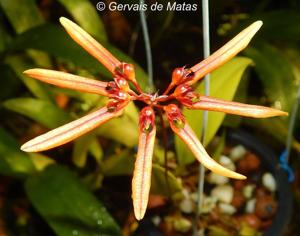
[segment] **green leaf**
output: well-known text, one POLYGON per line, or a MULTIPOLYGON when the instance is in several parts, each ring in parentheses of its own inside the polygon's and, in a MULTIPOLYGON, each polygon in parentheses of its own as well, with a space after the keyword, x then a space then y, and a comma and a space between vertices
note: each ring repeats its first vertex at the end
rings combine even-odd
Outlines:
POLYGON ((29 156, 35 167, 38 171, 42 171, 43 170, 48 166, 55 163, 55 160, 52 159, 45 155, 38 153, 28 153, 29 156))
POLYGON ((60 125, 67 123, 70 119, 69 115, 54 104, 48 101, 43 100, 39 99, 29 98, 17 98, 15 99, 11 99, 4 102, 4 105, 6 108, 26 116, 49 128, 55 128, 60 125))
POLYGON ((291 64, 278 49, 268 44, 259 44, 254 47, 249 48, 245 50, 245 54, 253 60, 255 64, 254 68, 257 72, 263 84, 265 92, 272 103, 276 103, 277 107, 279 106, 279 108, 286 111, 290 111, 291 107, 296 95, 296 90, 295 77, 293 73, 293 68, 291 64))
MULTIPOLYGON (((57 57, 73 63, 77 66, 83 67, 93 74, 97 74, 100 73, 107 77, 112 78, 111 74, 95 59, 86 52, 79 46, 74 42, 73 42, 64 30, 60 27, 55 26, 50 24, 46 24, 27 31, 23 34, 17 37, 9 46, 10 50, 16 50, 35 49, 43 51, 57 57)), ((135 66, 137 79, 143 89, 145 89, 147 85, 147 76, 143 69, 137 64, 129 57, 116 48, 109 44, 105 43, 102 45, 107 48, 112 54, 122 61, 135 64, 135 66)))
POLYGON ((35 3, 35 1, 31 0, 1 0, 0 5, 3 9, 6 15, 13 27, 16 31, 17 33, 21 33, 32 27, 42 24, 44 21, 35 3))
POLYGON ((173 195, 182 191, 183 188, 181 183, 169 170, 167 175, 168 177, 168 183, 166 180, 165 168, 162 167, 156 164, 153 164, 152 174, 151 183, 151 187, 150 192, 153 194, 165 195, 166 196, 173 195))
POLYGON ((100 163, 102 161, 103 155, 103 150, 100 144, 97 139, 98 138, 94 138, 91 142, 89 149, 89 151, 96 161, 98 163, 100 163))
POLYGON ((136 145, 138 141, 138 113, 137 109, 133 103, 129 103, 126 107, 122 116, 115 118, 100 126, 97 130, 97 134, 98 134, 104 137, 112 139, 129 147, 132 147, 136 145))
POLYGON ((1 101, 10 97, 15 96, 16 93, 20 87, 21 83, 20 82, 13 71, 10 66, 1 64, 0 67, 1 75, 0 80, 1 84, 6 85, 0 87, 0 101, 1 101))
POLYGON ((114 155, 109 157, 103 162, 103 166, 102 169, 105 176, 111 176, 128 175, 132 175, 134 167, 135 157, 136 153, 135 155, 130 149, 126 149, 120 153, 114 155))
MULTIPOLYGON (((242 103, 246 103, 248 102, 247 99, 248 94, 247 93, 251 75, 249 74, 251 73, 247 73, 243 75, 243 79, 240 82, 236 92, 234 96, 233 101, 238 101, 242 103)), ((241 125, 243 118, 242 116, 230 115, 229 116, 225 116, 225 118, 222 125, 226 127, 237 128, 241 125)), ((255 102, 252 104, 256 104, 255 102)))
POLYGON ((89 133, 89 134, 83 136, 75 140, 74 145, 72 156, 73 163, 78 167, 82 167, 81 168, 85 166, 88 154, 90 148, 92 143, 97 140, 94 134, 93 133, 89 133))
POLYGON ((33 174, 36 170, 33 163, 28 155, 20 150, 20 146, 18 142, 7 132, 4 129, 0 128, 0 173, 4 175, 7 175, 15 177, 25 177, 28 175, 33 174))
MULTIPOLYGON (((271 135, 272 137, 284 145, 286 144, 286 140, 288 133, 288 127, 284 121, 279 117, 273 117, 275 118, 263 119, 253 119, 245 120, 245 123, 249 126, 253 127, 253 128, 261 130, 261 132, 271 135)), ((292 147, 300 153, 300 144, 295 138, 292 142, 292 147)))
MULTIPOLYGON (((253 62, 249 59, 244 57, 236 57, 225 64, 216 70, 212 72, 210 82, 210 95, 219 98, 226 100, 232 100, 241 79, 245 70, 253 62)), ((225 117, 225 113, 215 112, 209 112, 207 128, 206 137, 204 145, 206 146, 211 140, 214 136, 222 123, 225 117)), ((202 127, 203 111, 199 110, 192 110, 184 109, 183 112, 188 122, 199 138, 201 133, 202 127)), ((177 158, 179 165, 185 165, 190 163, 194 161, 195 159, 193 155, 180 139, 176 135, 175 140, 175 146, 177 154, 177 158)), ((204 94, 204 82, 197 87, 196 91, 200 93, 200 94, 204 94)))
MULTIPOLYGON (((1 0, 0 5, 3 9, 8 19, 17 33, 19 34, 33 27, 43 24, 44 20, 37 7, 34 0, 1 0)), ((27 52, 30 57, 40 66, 50 66, 51 64, 49 57, 44 53, 33 50, 28 50, 27 52)))
POLYGON ((83 29, 84 29, 98 40, 102 42, 106 42, 107 41, 107 37, 104 26, 98 14, 95 6, 90 3, 90 1, 86 0, 58 0, 70 13, 83 29))
POLYGON ((28 64, 24 58, 20 56, 8 56, 5 61, 14 71, 18 77, 25 85, 30 91, 32 94, 39 98, 47 100, 51 100, 50 92, 47 90, 48 86, 32 78, 26 77, 28 76, 23 75, 23 71, 27 69, 32 68, 33 64, 28 64))
MULTIPOLYGON (((62 110, 55 104, 45 100, 30 98, 17 98, 5 101, 3 104, 6 108, 28 117, 50 129, 56 128, 61 125, 65 124, 73 120, 70 115, 66 112, 62 110)), ((94 131, 96 134, 116 141, 129 147, 132 147, 137 144, 138 136, 137 132, 138 128, 138 113, 135 105, 132 103, 125 108, 124 114, 120 117, 115 118, 102 125, 94 131)))
POLYGON ((1 12, 0 10, 0 36, 1 34, 0 41, 0 53, 3 53, 5 50, 7 45, 11 38, 11 37, 7 32, 7 30, 4 23, 4 16, 1 12))
POLYGON ((211 156, 214 158, 212 159, 219 161, 222 154, 224 150, 226 141, 226 132, 224 131, 223 130, 222 134, 217 141, 218 141, 216 145, 214 146, 214 150, 211 156))
POLYGON ((87 190, 76 176, 72 172, 65 168, 57 165, 51 165, 42 172, 35 176, 30 177, 25 184, 25 190, 31 202, 35 208, 55 232, 59 236, 73 235, 88 236, 96 236, 100 235, 107 236, 114 236, 121 235, 121 232, 118 226, 99 200, 87 190))
POLYGON ((238 27, 236 27, 234 32, 238 32, 246 27, 250 24, 259 19, 259 20, 263 21, 263 27, 256 36, 262 39, 262 38, 266 40, 279 40, 296 42, 300 42, 300 29, 297 24, 300 20, 300 13, 296 10, 275 10, 271 11, 265 12, 253 15, 249 18, 241 23, 238 27))
MULTIPOLYGON (((168 196, 181 192, 182 188, 181 182, 175 177, 173 173, 168 172, 168 184, 166 181, 165 169, 157 164, 153 164, 152 170, 151 181, 151 188, 150 190, 152 194, 156 194, 168 196)), ((110 157, 105 160, 103 164, 103 172, 105 176, 114 176, 131 175, 133 174, 135 159, 136 154, 132 153, 130 150, 126 150, 121 153, 110 157)))

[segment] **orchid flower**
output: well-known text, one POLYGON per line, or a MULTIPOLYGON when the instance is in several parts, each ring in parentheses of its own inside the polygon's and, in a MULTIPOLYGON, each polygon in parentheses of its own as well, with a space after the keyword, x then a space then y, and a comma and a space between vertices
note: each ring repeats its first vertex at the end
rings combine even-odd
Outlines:
POLYGON ((159 110, 163 111, 166 115, 174 133, 178 135, 194 154, 197 160, 210 170, 224 176, 237 179, 245 179, 246 177, 222 166, 210 157, 185 119, 178 105, 184 106, 190 109, 201 109, 258 118, 287 115, 287 113, 276 109, 261 106, 257 106, 222 100, 198 94, 194 91, 192 86, 204 76, 230 59, 246 47, 252 38, 262 25, 262 21, 257 21, 244 30, 212 55, 191 68, 177 68, 173 71, 171 83, 162 95, 144 93, 136 80, 134 66, 125 62, 121 62, 81 28, 70 20, 62 17, 60 22, 72 39, 107 68, 113 74, 113 80, 109 82, 104 82, 62 72, 44 69, 30 69, 23 72, 28 76, 56 86, 97 94, 108 97, 109 101, 105 106, 79 119, 48 132, 29 141, 22 146, 21 150, 28 152, 38 152, 53 148, 71 141, 115 117, 120 116, 126 106, 133 101, 142 101, 146 106, 140 111, 138 150, 134 170, 132 184, 132 197, 135 216, 137 220, 141 220, 144 216, 147 207, 151 181, 152 159, 156 134, 155 113, 159 110), (129 83, 130 81, 134 88, 130 88, 129 83))

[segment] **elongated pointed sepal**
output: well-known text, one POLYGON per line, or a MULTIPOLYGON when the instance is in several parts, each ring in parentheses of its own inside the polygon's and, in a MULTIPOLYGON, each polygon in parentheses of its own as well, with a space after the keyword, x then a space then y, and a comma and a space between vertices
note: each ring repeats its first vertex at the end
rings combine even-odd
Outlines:
POLYGON ((147 207, 151 182, 152 160, 155 139, 156 129, 154 121, 154 112, 151 107, 145 107, 141 112, 140 116, 139 129, 139 140, 137 157, 136 158, 134 170, 132 182, 132 195, 134 211, 135 216, 137 220, 141 220, 144 217, 147 207))
POLYGON ((22 72, 28 76, 39 80, 59 87, 78 90, 84 92, 93 93, 102 95, 107 96, 109 95, 106 89, 108 83, 99 81, 93 79, 89 79, 84 77, 71 74, 63 72, 45 69, 30 69, 22 72))
POLYGON ((226 62, 232 58, 245 48, 262 25, 262 21, 256 21, 248 27, 242 31, 236 36, 222 47, 207 58, 194 66, 190 69, 194 72, 194 78, 187 82, 191 85, 193 84, 210 72, 226 62))
POLYGON ((60 20, 61 23, 73 40, 86 50, 86 51, 94 57, 107 68, 110 72, 114 74, 115 72, 116 67, 120 65, 120 61, 117 59, 108 51, 91 36, 85 31, 83 29, 73 22, 67 19, 68 18, 61 17, 60 20))
POLYGON ((48 132, 29 141, 23 145, 22 144, 21 150, 28 152, 35 152, 44 151, 64 144, 71 141, 95 128, 113 118, 121 115, 123 109, 126 103, 121 104, 117 103, 113 103, 115 104, 110 104, 104 107, 81 118, 48 132))
POLYGON ((230 114, 256 118, 265 118, 277 116, 287 116, 288 114, 287 112, 283 112, 283 111, 272 108, 262 106, 245 104, 241 103, 228 101, 220 99, 210 97, 206 96, 199 96, 198 101, 189 104, 185 102, 185 105, 191 109, 200 109, 212 111, 222 112, 230 114))
POLYGON ((193 153, 198 161, 202 163, 205 167, 214 172, 221 175, 232 178, 239 179, 247 179, 244 175, 239 174, 226 168, 219 164, 209 156, 205 149, 202 145, 198 139, 196 135, 191 128, 184 119, 179 109, 176 105, 172 104, 165 107, 165 109, 170 123, 170 127, 190 149, 193 153))

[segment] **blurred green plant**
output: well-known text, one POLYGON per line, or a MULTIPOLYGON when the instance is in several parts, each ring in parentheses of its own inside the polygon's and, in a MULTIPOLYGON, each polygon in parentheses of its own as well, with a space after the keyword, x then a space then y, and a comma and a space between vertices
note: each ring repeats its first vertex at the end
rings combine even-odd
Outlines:
MULTIPOLYGON (((99 199, 94 196, 91 189, 98 189, 102 184, 102 179, 107 176, 128 175, 132 173, 134 149, 137 143, 137 133, 130 131, 138 128, 138 108, 132 104, 125 111, 125 115, 106 124, 92 133, 76 141, 64 158, 73 160, 69 170, 45 155, 24 153, 19 150, 20 139, 34 134, 9 132, 7 126, 0 128, 0 173, 23 180, 28 199, 57 235, 92 235, 96 232, 102 235, 121 235, 120 230, 99 199), (97 168, 93 169, 88 177, 82 173, 90 159, 97 163, 97 168), (99 139, 114 140, 104 149, 99 139), (94 178, 87 178, 93 175, 98 177, 97 185, 94 178)), ((30 124, 38 124, 44 128, 54 128, 79 116, 105 102, 92 95, 54 88, 22 75, 24 70, 38 66, 65 70, 102 80, 108 78, 109 73, 84 51, 65 35, 64 31, 44 13, 34 0, 0 0, 0 78, 4 85, 0 87, 1 115, 12 114, 2 108, 16 112, 29 118, 30 124), (71 100, 67 107, 60 107, 56 102, 57 96, 63 94, 71 100)), ((290 111, 300 78, 299 49, 300 31, 297 23, 300 19, 299 13, 294 10, 279 10, 281 11, 259 12, 254 15, 246 15, 246 19, 237 19, 237 13, 229 17, 230 36, 258 18, 264 21, 264 25, 253 46, 244 52, 244 57, 235 58, 213 73, 211 83, 211 95, 232 101, 240 81, 250 65, 262 83, 264 99, 259 99, 253 95, 246 98, 253 103, 259 102, 263 105, 271 105, 286 111, 290 111)), ((110 43, 102 21, 90 0, 53 0, 82 27, 97 39, 110 51, 120 59, 135 64, 137 77, 143 89, 147 86, 147 76, 143 69, 128 56, 110 43)), ((182 185, 172 172, 168 172, 168 184, 166 180, 161 161, 153 165, 152 191, 166 196, 170 194, 167 190, 170 186, 172 194, 181 193, 182 185)), ((262 120, 246 119, 241 122, 270 133, 274 138, 283 143, 287 134, 287 119, 275 118, 271 120, 262 120)), ((174 16, 174 12, 165 12, 156 20, 164 22, 154 34, 155 46, 162 39, 174 16)), ((211 112, 209 116, 209 123, 207 145, 223 122, 224 114, 211 112)), ((175 145, 179 167, 191 163, 194 159, 176 137, 175 145)), ((200 134, 202 112, 184 110, 184 113, 192 127, 200 134)), ((294 139, 293 146, 300 153, 300 143, 294 139)), ((197 88, 198 93, 203 91, 203 84, 197 88)), ((13 119, 11 126, 15 125, 13 119)))

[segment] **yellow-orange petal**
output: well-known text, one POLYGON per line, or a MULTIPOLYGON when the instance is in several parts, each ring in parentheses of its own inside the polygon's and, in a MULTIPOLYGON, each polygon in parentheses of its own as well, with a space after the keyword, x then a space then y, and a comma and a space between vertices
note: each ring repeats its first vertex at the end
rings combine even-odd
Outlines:
POLYGON ((120 65, 120 61, 117 59, 107 50, 91 36, 79 26, 70 20, 64 17, 61 17, 60 20, 61 23, 73 40, 86 50, 88 53, 94 57, 107 68, 110 72, 114 74, 115 72, 116 67, 120 65))
POLYGON ((199 109, 213 111, 222 112, 230 114, 239 115, 248 117, 259 118, 265 118, 277 116, 287 116, 288 114, 289 113, 276 109, 262 106, 245 104, 237 102, 228 101, 207 96, 199 96, 199 101, 195 102, 191 105, 186 105, 191 109, 199 109))
POLYGON ((217 162, 210 157, 198 139, 196 135, 188 124, 185 120, 179 108, 174 104, 170 104, 166 106, 165 105, 164 109, 167 115, 167 117, 170 123, 170 126, 174 133, 176 133, 184 143, 188 146, 195 156, 197 160, 203 164, 207 168, 212 171, 216 173, 230 178, 241 179, 246 179, 245 176, 230 170, 217 163, 217 162))
POLYGON ((41 81, 61 87, 66 88, 78 90, 84 92, 99 94, 101 95, 108 96, 108 94, 106 90, 107 82, 103 82, 92 79, 89 79, 84 77, 63 72, 53 70, 43 69, 30 69, 23 72, 23 73, 30 77, 37 79, 41 81))
POLYGON ((189 85, 193 84, 207 74, 226 62, 232 58, 245 48, 248 45, 252 38, 260 28, 262 25, 262 21, 256 21, 248 27, 242 31, 236 36, 222 47, 210 56, 194 66, 190 69, 194 72, 194 78, 187 82, 189 85))
POLYGON ((154 123, 154 112, 151 107, 145 107, 141 112, 140 119, 139 140, 137 157, 136 158, 134 170, 132 182, 132 195, 134 211, 135 216, 137 220, 141 220, 144 216, 147 208, 150 189, 151 183, 152 159, 155 139, 156 131, 156 127, 154 123), (148 118, 143 117, 145 114, 148 118))
POLYGON ((22 145, 21 150, 28 152, 35 152, 44 151, 64 144, 71 141, 95 128, 113 118, 121 115, 124 105, 121 105, 116 111, 112 112, 108 111, 108 107, 106 106, 81 118, 60 127, 50 131, 31 140, 22 145))
POLYGON ((172 129, 182 140, 190 149, 193 153, 198 161, 204 165, 205 167, 214 172, 220 175, 236 179, 246 179, 246 176, 240 174, 226 168, 219 164, 209 156, 205 149, 197 138, 196 135, 191 128, 187 123, 185 123, 183 128, 178 128, 171 122, 170 121, 170 125, 172 129))

